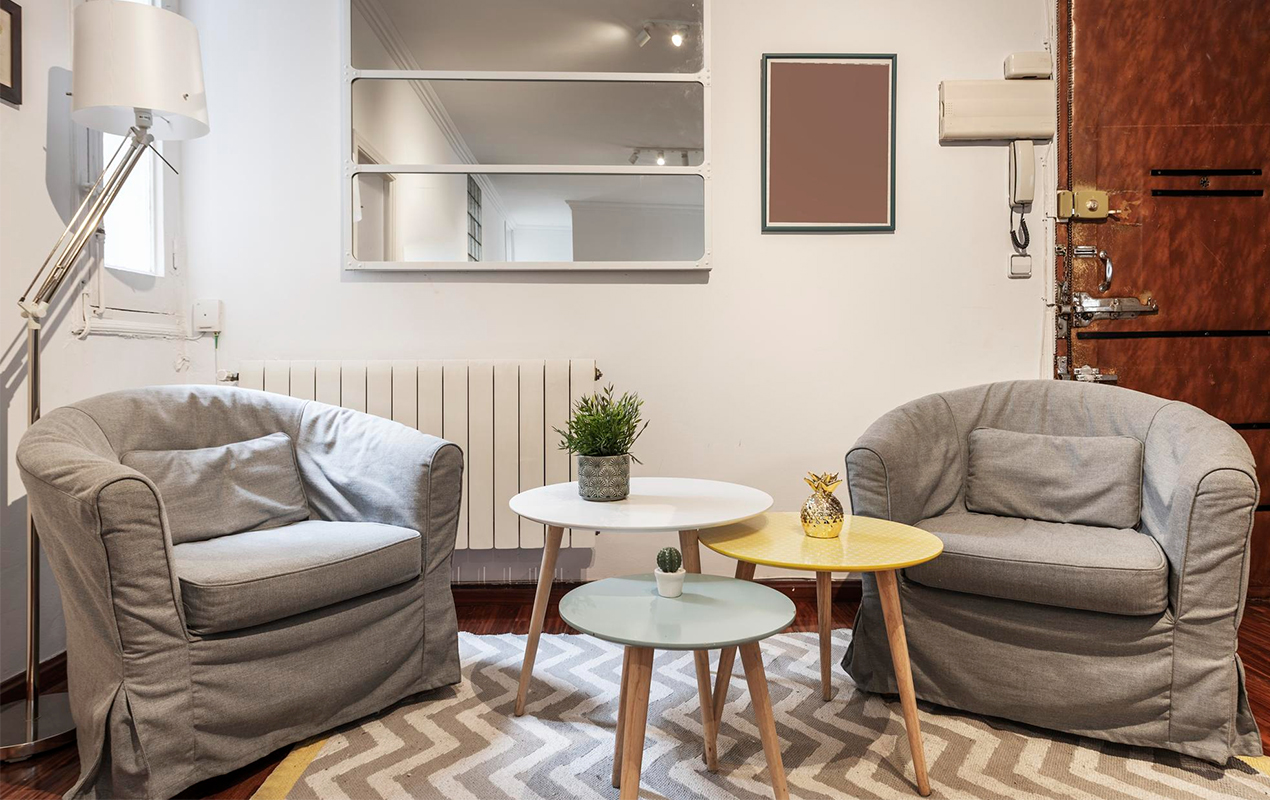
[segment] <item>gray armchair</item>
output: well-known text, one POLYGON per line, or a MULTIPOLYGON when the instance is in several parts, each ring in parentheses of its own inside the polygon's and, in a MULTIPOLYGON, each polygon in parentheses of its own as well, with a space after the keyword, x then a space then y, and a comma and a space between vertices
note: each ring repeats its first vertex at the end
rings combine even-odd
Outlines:
MULTIPOLYGON (((1249 448, 1233 429, 1192 406, 1114 387, 1059 381, 1021 381, 987 385, 927 396, 887 413, 867 430, 845 458, 853 513, 915 525, 939 535, 946 551, 936 560, 904 571, 900 586, 916 692, 921 699, 964 710, 1115 742, 1160 747, 1222 764, 1235 755, 1261 755, 1260 737, 1245 691, 1236 638, 1246 595, 1249 537, 1259 489, 1249 448)), ((868 692, 896 692, 876 585, 868 575, 844 669, 868 692)))
POLYGON ((463 457, 457 446, 393 422, 345 409, 254 391, 199 386, 177 386, 113 393, 54 410, 30 428, 19 445, 18 462, 36 523, 61 591, 67 627, 69 693, 78 734, 82 776, 67 797, 168 797, 201 780, 240 767, 284 745, 383 709, 404 697, 460 680, 456 620, 448 573, 459 511, 463 457), (185 483, 204 493, 203 504, 166 500, 156 481, 129 465, 137 452, 182 457, 198 448, 222 448, 206 472, 185 483), (266 483, 289 470, 298 471, 299 506, 283 524, 243 526, 239 511, 272 491, 266 483), (251 486, 233 486, 222 446, 259 437, 284 441, 286 468, 251 470, 250 459, 235 466, 251 476, 251 486))

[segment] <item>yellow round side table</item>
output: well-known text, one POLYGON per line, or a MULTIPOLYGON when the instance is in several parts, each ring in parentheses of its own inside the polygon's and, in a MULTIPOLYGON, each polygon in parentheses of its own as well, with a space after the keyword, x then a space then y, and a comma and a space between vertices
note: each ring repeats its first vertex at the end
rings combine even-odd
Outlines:
MULTIPOLYGON (((831 698, 831 580, 833 572, 874 572, 877 582, 919 791, 924 797, 930 793, 899 597, 896 571, 937 558, 943 550, 942 540, 930 533, 907 525, 874 518, 847 516, 839 538, 821 539, 805 536, 797 512, 770 512, 745 521, 699 532, 698 541, 712 550, 737 560, 736 578, 752 579, 757 564, 816 572, 822 696, 825 701, 831 698)), ((726 699, 736 652, 735 647, 721 651, 713 700, 716 728, 726 699)))

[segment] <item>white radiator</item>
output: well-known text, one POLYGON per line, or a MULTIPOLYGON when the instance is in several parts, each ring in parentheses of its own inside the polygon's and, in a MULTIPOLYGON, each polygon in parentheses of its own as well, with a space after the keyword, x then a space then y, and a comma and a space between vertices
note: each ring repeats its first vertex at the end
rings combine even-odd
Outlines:
MULTIPOLYGON (((518 518, 508 507, 508 500, 521 490, 575 479, 575 460, 557 447, 559 437, 552 429, 564 427, 576 398, 593 391, 597 375, 594 360, 555 360, 485 361, 342 360, 243 361, 239 369, 239 386, 328 403, 382 416, 457 443, 465 453, 464 484, 456 547, 460 549, 542 548, 545 536, 543 525, 518 518)), ((593 547, 594 531, 567 530, 562 546, 593 547)))

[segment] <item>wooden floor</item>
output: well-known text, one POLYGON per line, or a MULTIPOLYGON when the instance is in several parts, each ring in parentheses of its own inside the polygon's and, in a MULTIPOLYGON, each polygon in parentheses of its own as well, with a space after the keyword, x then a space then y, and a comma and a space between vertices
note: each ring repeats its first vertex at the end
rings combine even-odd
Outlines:
MULTIPOLYGON (((74 746, 25 761, 0 767, 0 796, 7 800, 50 799, 59 797, 72 786, 78 774, 78 759, 74 746)), ((1241 626, 1239 652, 1246 670, 1246 682, 1252 708, 1262 732, 1263 744, 1270 753, 1270 605, 1249 605, 1241 626)), ((459 630, 479 634, 528 633, 530 604, 517 598, 516 602, 497 602, 497 591, 488 591, 457 602, 459 630)), ((284 749, 227 775, 204 782, 183 793, 182 797, 240 799, 250 798, 286 754, 284 749)), ((804 593, 795 592, 796 618, 791 630, 808 631, 817 629, 814 588, 804 593)), ((835 627, 849 628, 858 604, 850 600, 835 601, 833 617, 835 627)), ((566 633, 568 629, 558 615, 556 605, 562 592, 554 592, 544 627, 544 633, 566 633)), ((64 687, 52 686, 49 691, 64 691, 64 687)))

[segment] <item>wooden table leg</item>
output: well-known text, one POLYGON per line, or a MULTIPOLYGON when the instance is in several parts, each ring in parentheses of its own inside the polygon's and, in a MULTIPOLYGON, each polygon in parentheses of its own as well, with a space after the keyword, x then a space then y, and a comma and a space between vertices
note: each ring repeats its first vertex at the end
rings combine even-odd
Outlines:
POLYGON ((633 648, 627 645, 624 649, 618 712, 615 734, 614 759, 612 773, 612 786, 617 789, 620 785, 624 731, 627 715, 627 706, 629 699, 629 684, 630 666, 633 648))
POLYGON ((789 796, 783 764, 779 739, 776 732, 768 687, 758 642, 750 642, 740 646, 740 652, 745 673, 772 785, 774 797, 778 800, 787 800, 789 796))
POLYGON ((893 569, 875 572, 892 659, 895 671, 907 735, 910 746, 919 791, 922 796, 927 796, 931 793, 920 731, 916 700, 899 596, 897 574, 893 569))
POLYGON ((542 560, 531 617, 530 628, 526 643, 515 708, 515 716, 523 716, 539 640, 542 630, 554 575, 554 571, 562 539, 563 531, 562 527, 548 526, 542 560))
POLYGON ((831 676, 832 658, 832 610, 833 606, 832 589, 832 572, 817 572, 816 573, 816 586, 819 644, 820 671, 822 687, 822 700, 829 701, 832 696, 831 676))
MULTIPOLYGON (((733 646, 721 649, 718 666, 715 685, 713 693, 713 711, 715 719, 716 729, 721 721, 723 710, 727 700, 727 696, 735 659, 737 648, 733 646)), ((752 580, 755 573, 756 564, 738 560, 734 577, 743 580, 752 580)))
MULTIPOLYGON (((707 768, 712 773, 718 771, 717 746, 717 720, 714 715, 711 688, 711 678, 709 652, 705 650, 694 651, 694 658, 698 688, 704 739, 704 755, 707 768)), ((685 570, 690 573, 699 574, 701 569, 698 535, 696 531, 680 531, 680 541, 685 570)))
POLYGON ((629 667, 629 695, 623 738, 620 800, 637 800, 639 791, 654 651, 650 648, 629 648, 632 652, 629 667))

